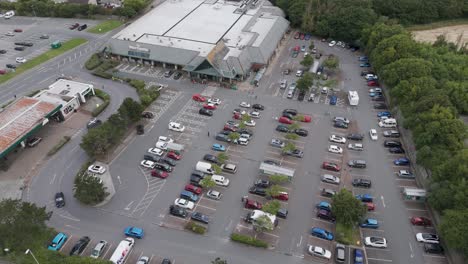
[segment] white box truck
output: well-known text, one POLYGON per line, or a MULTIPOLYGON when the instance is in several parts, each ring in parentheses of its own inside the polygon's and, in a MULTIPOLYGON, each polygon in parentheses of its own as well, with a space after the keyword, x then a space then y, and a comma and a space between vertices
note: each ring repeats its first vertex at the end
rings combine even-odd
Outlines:
POLYGON ((215 171, 214 170, 211 163, 210 163, 199 161, 196 165, 196 170, 205 173, 210 174, 214 174, 215 171))
POLYGON ((134 245, 134 239, 129 237, 127 237, 119 243, 119 244, 109 260, 113 263, 116 264, 124 264, 133 249, 134 245))

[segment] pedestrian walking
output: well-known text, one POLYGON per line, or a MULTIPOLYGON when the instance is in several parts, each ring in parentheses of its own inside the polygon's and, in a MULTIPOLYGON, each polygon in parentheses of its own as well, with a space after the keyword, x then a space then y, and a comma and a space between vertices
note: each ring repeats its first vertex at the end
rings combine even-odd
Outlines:
POLYGON ((14 96, 15 100, 17 96, 16 97, 16 93, 14 96))
POLYGON ((208 130, 207 136, 208 134, 208 138, 210 136, 210 132, 208 130))

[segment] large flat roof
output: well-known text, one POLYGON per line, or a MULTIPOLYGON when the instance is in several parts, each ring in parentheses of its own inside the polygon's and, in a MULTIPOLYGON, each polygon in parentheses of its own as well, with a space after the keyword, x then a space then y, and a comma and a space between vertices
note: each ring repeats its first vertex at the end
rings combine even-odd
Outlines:
POLYGON ((1 154, 19 140, 29 133, 33 129, 42 123, 45 117, 58 107, 58 106, 51 103, 40 101, 39 99, 23 97, 9 105, 9 106, 0 113, 0 154, 1 154))

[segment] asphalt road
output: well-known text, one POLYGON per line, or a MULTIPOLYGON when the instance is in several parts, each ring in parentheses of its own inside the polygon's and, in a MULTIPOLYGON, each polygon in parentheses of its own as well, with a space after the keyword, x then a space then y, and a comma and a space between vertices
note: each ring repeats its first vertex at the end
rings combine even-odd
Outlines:
MULTIPOLYGON (((116 243, 123 238, 122 231, 128 225, 136 225, 145 229, 146 237, 137 243, 137 251, 176 258, 179 263, 193 263, 193 259, 197 259, 197 263, 207 263, 218 255, 234 263, 322 263, 316 260, 304 259, 307 233, 311 226, 315 204, 321 200, 318 196, 320 168, 328 145, 327 138, 334 131, 331 126, 331 118, 336 115, 344 116, 357 121, 359 131, 366 133, 371 128, 376 128, 376 116, 367 97, 365 83, 360 77, 356 54, 337 48, 329 48, 323 43, 315 42, 324 53, 332 53, 340 57, 342 73, 340 85, 343 90, 358 90, 361 98, 359 108, 336 107, 325 104, 283 99, 278 85, 282 70, 287 67, 298 67, 299 58, 294 60, 288 56, 289 50, 298 41, 292 40, 279 56, 279 60, 267 73, 254 93, 259 97, 256 101, 249 93, 218 88, 214 90, 200 85, 191 85, 187 79, 177 82, 171 81, 170 96, 164 98, 155 126, 149 126, 144 136, 138 136, 131 143, 113 162, 110 169, 117 193, 110 203, 101 208, 91 208, 80 205, 72 198, 73 179, 76 172, 87 159, 86 155, 79 147, 80 133, 58 153, 33 179, 25 198, 54 211, 50 224, 58 229, 77 236, 86 235, 92 236, 94 240, 103 239, 116 243), (274 252, 249 248, 230 242, 228 236, 244 213, 239 201, 256 177, 259 163, 268 153, 268 142, 274 134, 276 123, 273 119, 285 108, 297 108, 299 112, 312 115, 314 122, 308 126, 309 135, 304 141, 304 158, 297 162, 296 173, 290 192, 290 200, 287 207, 290 212, 288 219, 281 224, 278 241, 274 252), (248 147, 232 159, 239 163, 237 175, 229 176, 231 183, 229 188, 223 190, 223 199, 216 207, 207 236, 199 236, 188 233, 160 227, 167 214, 167 209, 187 182, 190 172, 215 141, 213 136, 231 116, 231 112, 240 101, 259 102, 266 106, 263 116, 257 123, 256 134, 248 147), (170 177, 156 189, 150 189, 145 173, 139 166, 142 156, 149 147, 153 147, 160 135, 172 135, 187 144, 188 149, 170 177), (206 91, 223 100, 223 105, 212 118, 195 123, 186 120, 192 106, 191 94, 206 91), (192 128, 181 136, 176 132, 168 132, 167 125, 170 120, 183 120, 192 128), (67 206, 63 209, 54 209, 52 197, 56 191, 65 191, 67 206), (212 136, 207 138, 208 130, 212 136), (150 202, 143 200, 150 197, 150 202)), ((393 176, 394 172, 385 149, 381 146, 383 139, 372 143, 367 136, 364 142, 366 149, 361 155, 369 164, 365 174, 373 178, 373 197, 378 197, 376 218, 382 219, 382 234, 389 242, 389 251, 367 250, 367 255, 373 258, 369 263, 430 263, 424 257, 421 247, 416 244, 408 219, 409 215, 400 196, 398 185, 393 176)), ((114 111, 126 96, 137 97, 133 90, 117 83, 95 78, 82 70, 82 65, 93 49, 100 48, 111 34, 101 36, 90 36, 90 42, 73 51, 28 72, 27 77, 22 76, 0 86, 2 92, 0 102, 7 101, 15 95, 26 94, 39 84, 47 86, 61 73, 101 86, 112 95, 112 105, 102 114, 104 119, 114 111)), ((155 82, 166 82, 157 78, 155 82)))

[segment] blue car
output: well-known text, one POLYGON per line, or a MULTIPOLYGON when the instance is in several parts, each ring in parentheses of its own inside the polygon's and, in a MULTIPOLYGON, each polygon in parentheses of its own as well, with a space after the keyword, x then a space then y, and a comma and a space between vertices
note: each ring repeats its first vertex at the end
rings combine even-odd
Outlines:
POLYGON ((216 151, 222 151, 222 152, 226 151, 226 149, 223 145, 216 143, 212 145, 212 149, 216 151))
POLYGON ((321 228, 315 227, 311 229, 310 234, 313 236, 327 240, 331 240, 330 241, 334 239, 334 237, 333 233, 330 232, 321 228))
POLYGON ((63 233, 60 233, 56 235, 49 246, 48 245, 48 250, 57 251, 61 248, 68 238, 68 236, 67 235, 63 233))
POLYGON ((311 36, 308 32, 305 36, 305 40, 310 40, 311 38, 311 36))
POLYGON ((410 164, 410 160, 408 158, 404 157, 403 158, 399 158, 395 160, 394 159, 394 163, 393 161, 394 165, 403 166, 408 165, 410 164))
POLYGON ((366 62, 365 63, 361 63, 360 66, 361 67, 371 67, 370 63, 366 62))
POLYGON ((361 226, 359 227, 366 228, 372 228, 377 229, 379 226, 378 221, 375 219, 374 219, 369 218, 367 219, 359 225, 361 226))
POLYGON ((180 197, 184 199, 191 200, 189 201, 197 202, 199 200, 199 196, 189 191, 185 190, 181 192, 180 197))
POLYGON ((378 112, 377 115, 377 117, 384 117, 382 116, 390 117, 392 116, 391 112, 387 111, 381 111, 383 112, 378 112))
POLYGON ((366 56, 360 56, 359 59, 359 61, 363 61, 367 62, 368 61, 368 57, 366 56))
POLYGON ((336 105, 337 101, 337 96, 333 96, 335 95, 331 96, 330 97, 330 105, 336 105))
POLYGON ((363 202, 373 202, 373 197, 369 194, 360 194, 355 196, 356 198, 357 199, 363 202))
POLYGON ((360 249, 354 249, 354 264, 363 264, 364 259, 363 255, 363 251, 360 249))
POLYGON ((331 211, 331 204, 327 202, 321 201, 323 202, 318 203, 316 206, 316 208, 325 210, 330 211, 331 211))
POLYGON ((139 239, 143 238, 144 234, 143 229, 131 226, 128 226, 124 231, 125 235, 130 237, 134 237, 139 239))
POLYGON ((369 92, 369 95, 370 97, 383 96, 382 92, 376 91, 372 91, 374 92, 369 92))

